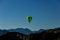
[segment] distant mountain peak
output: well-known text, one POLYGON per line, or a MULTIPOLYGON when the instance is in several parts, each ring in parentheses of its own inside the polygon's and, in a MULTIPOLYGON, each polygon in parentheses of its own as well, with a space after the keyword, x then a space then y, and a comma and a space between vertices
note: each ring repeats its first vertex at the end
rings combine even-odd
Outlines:
MULTIPOLYGON (((41 29, 37 31, 31 31, 30 29, 26 28, 17 28, 15 29, 3 30, 0 29, 0 35, 1 35, 8 32, 17 32, 28 35, 31 33, 40 33, 46 30, 42 29, 41 29)), ((60 32, 60 28, 55 28, 51 30, 55 30, 59 32, 60 32)), ((50 29, 49 28, 49 30, 50 30, 50 29)))

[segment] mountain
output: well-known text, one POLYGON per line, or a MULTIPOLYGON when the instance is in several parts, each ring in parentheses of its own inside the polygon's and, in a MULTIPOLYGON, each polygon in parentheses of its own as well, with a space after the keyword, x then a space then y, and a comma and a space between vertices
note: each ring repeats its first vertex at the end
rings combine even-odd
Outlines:
POLYGON ((36 32, 42 32, 46 30, 43 29, 41 29, 36 32))
MULTIPOLYGON (((23 29, 25 28, 15 28, 17 29, 13 29, 5 30, 0 30, 0 36, 8 32, 17 32, 28 35, 31 33, 40 33, 46 30, 42 29, 41 29, 37 31, 32 31, 27 28, 23 29)), ((53 28, 55 29, 51 29, 56 31, 59 32, 60 32, 60 28, 53 28)), ((50 30, 50 29, 49 28, 49 30, 50 30)))
POLYGON ((54 31, 60 32, 60 28, 55 28, 54 31))
POLYGON ((10 29, 9 32, 17 32, 28 35, 31 33, 39 33, 45 30, 43 29, 41 29, 37 31, 32 31, 27 28, 23 29, 25 28, 19 28, 15 29, 10 29))
POLYGON ((28 35, 31 33, 38 33, 43 31, 45 29, 41 29, 37 31, 32 31, 27 28, 23 29, 25 28, 17 28, 15 29, 4 30, 0 30, 0 35, 2 35, 8 32, 18 32, 23 34, 28 35))
POLYGON ((37 31, 33 31, 32 33, 39 33, 45 31, 44 29, 41 29, 37 31))
POLYGON ((6 30, 0 30, 0 36, 1 36, 6 33, 10 31, 6 30))
POLYGON ((15 29, 11 29, 7 31, 12 32, 17 32, 28 35, 28 33, 29 35, 32 31, 26 28, 27 29, 22 28, 19 28, 15 29))

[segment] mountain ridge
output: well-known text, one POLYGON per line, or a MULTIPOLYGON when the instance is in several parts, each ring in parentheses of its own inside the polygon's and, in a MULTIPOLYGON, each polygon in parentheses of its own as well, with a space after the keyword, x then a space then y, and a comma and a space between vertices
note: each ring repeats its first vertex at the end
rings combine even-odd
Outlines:
MULTIPOLYGON (((0 29, 0 36, 8 32, 18 32, 23 34, 28 35, 32 33, 40 33, 46 30, 42 29, 35 31, 31 31, 30 29, 26 28, 15 28, 17 29, 13 29, 3 30, 0 29)), ((60 32, 60 28, 55 28, 51 30, 56 30, 56 31, 60 32)), ((52 29, 48 29, 50 30, 52 29)))
MULTIPOLYGON (((16 29, 0 30, 0 36, 5 33, 7 33, 7 32, 19 32, 19 33, 22 33, 22 34, 29 35, 30 33, 36 33, 37 32, 38 33, 38 32, 41 32, 42 30, 41 31, 39 30, 38 31, 31 31, 30 29, 27 28, 16 28, 16 29)), ((44 29, 43 30, 44 30, 44 29)))

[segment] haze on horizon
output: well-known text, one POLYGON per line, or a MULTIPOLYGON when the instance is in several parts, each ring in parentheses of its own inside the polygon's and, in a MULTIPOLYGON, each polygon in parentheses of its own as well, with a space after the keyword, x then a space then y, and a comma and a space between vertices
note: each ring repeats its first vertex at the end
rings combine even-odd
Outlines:
POLYGON ((60 27, 60 0, 0 0, 0 29, 9 29, 22 28, 29 28, 31 30, 46 29, 50 29, 60 27), (27 16, 32 16, 33 18, 31 23, 29 24, 26 19, 27 16))

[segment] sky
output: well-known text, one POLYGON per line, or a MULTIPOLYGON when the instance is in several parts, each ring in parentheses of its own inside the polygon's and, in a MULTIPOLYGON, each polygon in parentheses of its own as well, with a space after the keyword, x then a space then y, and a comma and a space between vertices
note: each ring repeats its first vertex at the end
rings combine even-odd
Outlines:
POLYGON ((60 0, 0 0, 0 29, 10 29, 23 28, 27 28, 31 30, 35 30, 44 29, 49 29, 56 28, 60 27, 60 0), (30 24, 29 25, 28 20, 26 20, 27 15, 28 16, 32 16, 33 19, 32 20, 30 24))

